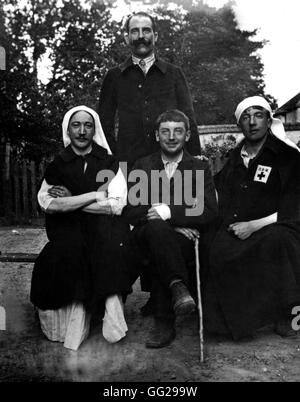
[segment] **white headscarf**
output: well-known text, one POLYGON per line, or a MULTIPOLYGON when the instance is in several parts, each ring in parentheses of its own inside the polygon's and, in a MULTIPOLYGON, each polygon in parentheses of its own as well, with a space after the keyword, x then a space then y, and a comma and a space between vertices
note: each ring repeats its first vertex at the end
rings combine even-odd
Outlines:
POLYGON ((100 122, 99 116, 94 110, 83 105, 72 108, 68 111, 63 118, 62 127, 63 143, 66 148, 70 143, 70 139, 68 135, 68 127, 71 116, 75 113, 79 111, 84 111, 88 113, 93 116, 95 127, 95 133, 93 139, 97 144, 106 149, 109 155, 113 154, 112 153, 105 136, 100 122))
POLYGON ((247 108, 252 107, 259 106, 263 108, 269 112, 272 122, 271 126, 271 130, 275 137, 276 137, 280 140, 285 143, 289 146, 296 149, 300 152, 300 150, 295 143, 288 138, 285 132, 283 124, 281 120, 273 117, 272 109, 267 101, 263 97, 259 96, 252 96, 254 97, 249 97, 240 102, 236 109, 235 114, 236 119, 238 124, 242 114, 247 108))

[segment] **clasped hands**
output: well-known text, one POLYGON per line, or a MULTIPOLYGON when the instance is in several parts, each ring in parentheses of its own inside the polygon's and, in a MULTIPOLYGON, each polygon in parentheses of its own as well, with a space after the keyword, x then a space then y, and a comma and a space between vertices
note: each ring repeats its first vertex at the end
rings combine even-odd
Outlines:
POLYGON ((53 185, 55 186, 51 186, 48 190, 48 194, 52 197, 55 198, 70 197, 72 196, 71 192, 64 186, 60 185, 53 185))

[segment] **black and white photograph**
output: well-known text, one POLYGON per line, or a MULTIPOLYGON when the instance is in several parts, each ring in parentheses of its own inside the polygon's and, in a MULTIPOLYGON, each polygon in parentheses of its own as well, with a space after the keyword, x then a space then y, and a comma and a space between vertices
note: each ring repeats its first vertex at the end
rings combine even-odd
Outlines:
POLYGON ((96 383, 96 398, 200 397, 200 382, 300 382, 300 60, 300 0, 2 0, 0 4, 0 383, 96 383))

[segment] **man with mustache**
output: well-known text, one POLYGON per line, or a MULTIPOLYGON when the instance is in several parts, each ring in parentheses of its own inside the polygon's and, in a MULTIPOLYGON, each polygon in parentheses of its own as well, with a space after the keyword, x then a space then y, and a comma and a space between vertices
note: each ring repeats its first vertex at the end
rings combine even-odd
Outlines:
POLYGON ((98 112, 100 116, 104 131, 111 148, 119 160, 128 162, 130 168, 136 160, 158 150, 158 145, 155 139, 155 122, 158 116, 166 110, 179 109, 187 115, 190 121, 191 129, 191 138, 187 147, 189 152, 193 155, 200 155, 200 145, 191 97, 184 75, 180 68, 162 60, 155 55, 155 47, 158 37, 154 19, 147 13, 140 12, 130 16, 125 23, 124 39, 131 52, 131 56, 121 65, 109 70, 103 82, 99 103, 98 112), (116 112, 118 112, 119 121, 117 141, 115 139, 115 120, 116 112))

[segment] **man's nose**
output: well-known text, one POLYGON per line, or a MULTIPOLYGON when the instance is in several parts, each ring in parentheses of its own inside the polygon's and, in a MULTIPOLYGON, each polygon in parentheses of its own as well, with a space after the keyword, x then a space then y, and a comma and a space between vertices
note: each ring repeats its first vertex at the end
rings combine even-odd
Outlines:
POLYGON ((169 135, 169 140, 174 140, 174 131, 172 130, 170 130, 169 135))
POLYGON ((80 132, 81 136, 83 134, 85 134, 85 127, 86 126, 82 125, 80 127, 80 132))
POLYGON ((140 28, 138 32, 139 38, 143 38, 144 37, 144 33, 142 27, 141 30, 140 28))
POLYGON ((255 116, 250 116, 250 122, 249 120, 250 125, 254 125, 256 122, 255 116))

